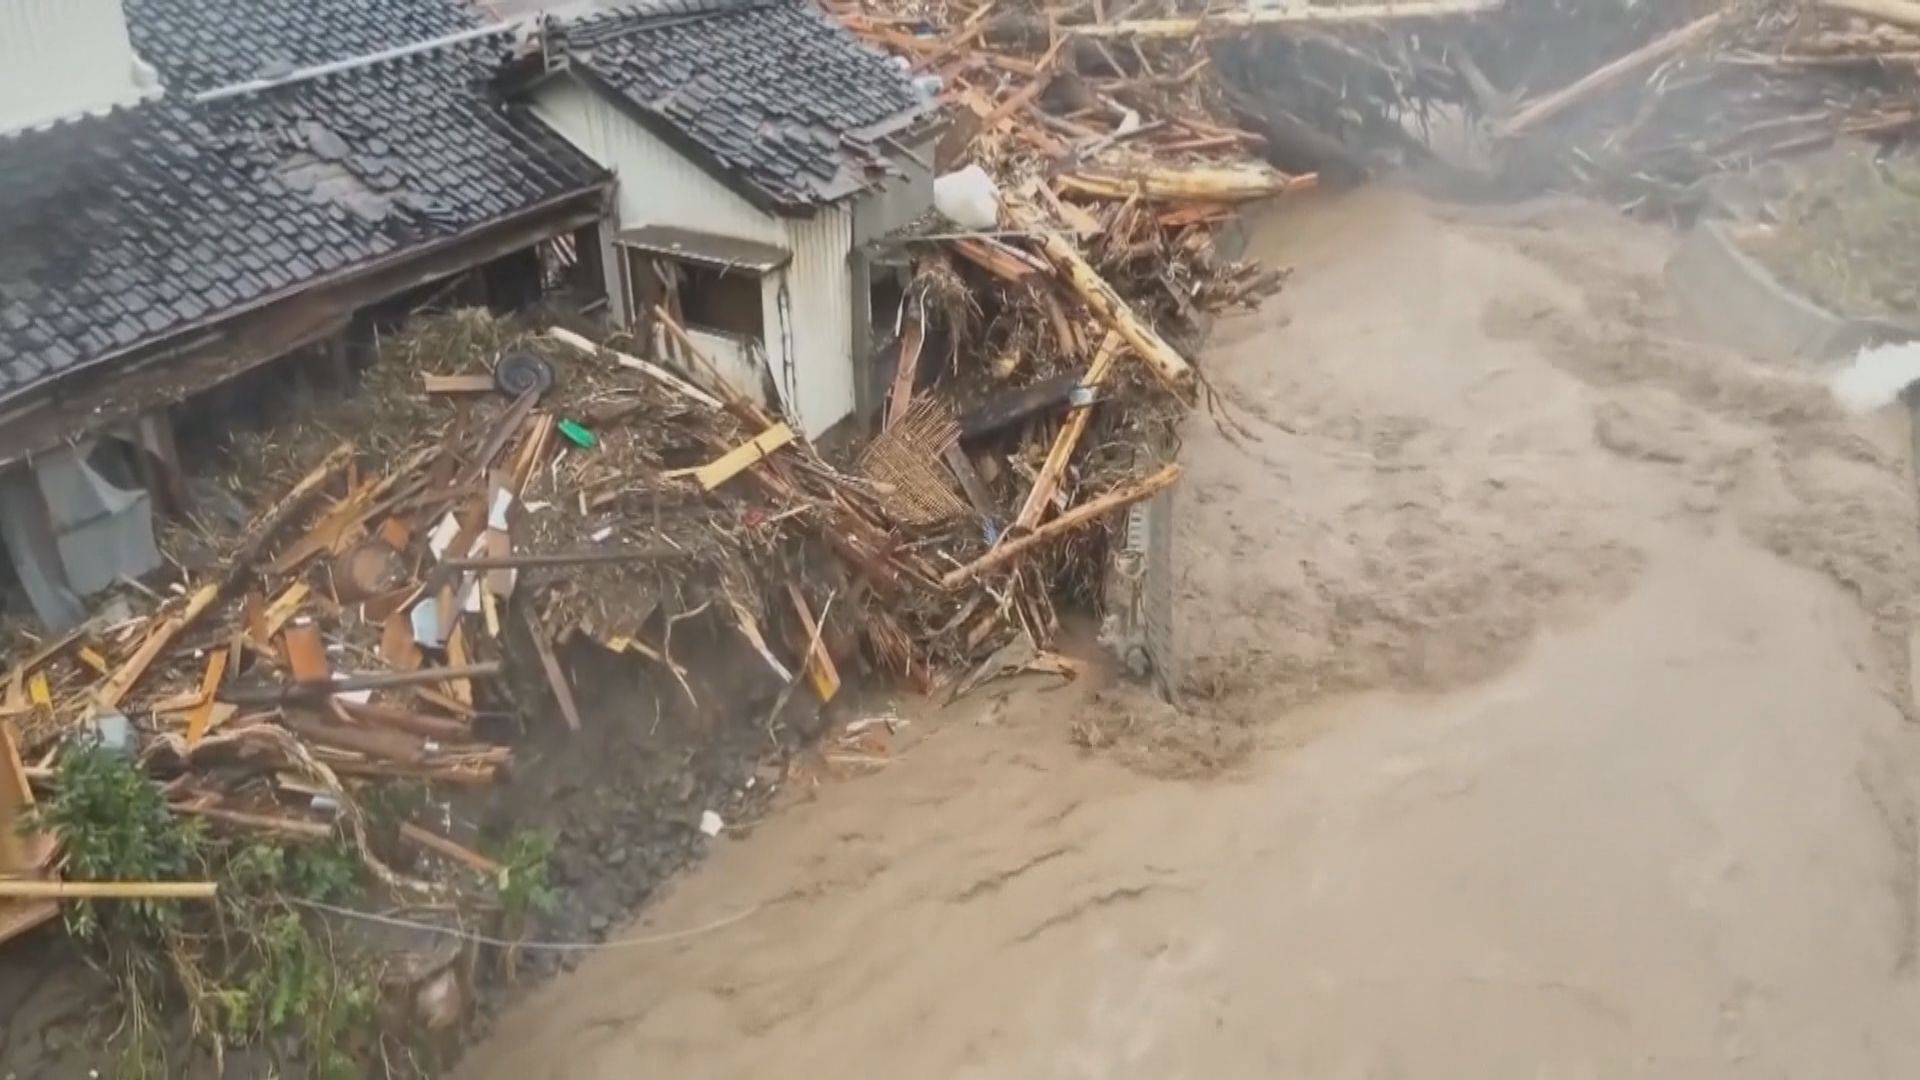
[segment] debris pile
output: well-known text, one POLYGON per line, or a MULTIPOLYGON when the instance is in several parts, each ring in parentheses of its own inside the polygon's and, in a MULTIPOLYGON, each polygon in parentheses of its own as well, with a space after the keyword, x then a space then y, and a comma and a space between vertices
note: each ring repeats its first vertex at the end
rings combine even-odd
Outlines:
MULTIPOLYGON (((839 681, 819 628, 835 601, 800 570, 794 539, 823 512, 850 533, 865 495, 799 446, 774 459, 793 433, 749 404, 715 395, 655 363, 606 349, 561 327, 534 333, 475 311, 421 322, 397 339, 332 425, 297 421, 243 438, 233 480, 241 496, 277 492, 236 529, 177 530, 167 544, 183 568, 170 596, 139 587, 69 634, 27 644, 0 684, 9 777, 49 783, 65 736, 76 732, 137 760, 163 785, 170 809, 221 829, 297 838, 347 836, 374 877, 403 895, 432 895, 444 886, 390 870, 391 854, 369 841, 362 808, 371 789, 391 780, 475 790, 497 782, 512 765, 517 727, 540 710, 515 683, 521 674, 545 691, 568 726, 580 726, 580 706, 557 649, 578 634, 651 664, 692 694, 672 648, 674 623, 709 612, 733 623, 785 678, 794 678, 767 638, 790 626, 800 667, 826 699, 839 681), (150 598, 150 610, 136 614, 127 598, 150 598)), ((497 872, 494 860, 420 823, 404 824, 398 839, 459 871, 497 872)), ((40 847, 33 864, 44 872, 52 852, 40 847)))

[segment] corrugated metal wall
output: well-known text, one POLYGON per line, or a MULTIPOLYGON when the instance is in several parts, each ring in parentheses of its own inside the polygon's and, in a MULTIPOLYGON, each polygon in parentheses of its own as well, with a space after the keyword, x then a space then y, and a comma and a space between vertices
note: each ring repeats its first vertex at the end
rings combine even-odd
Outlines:
POLYGON ((786 220, 787 245, 793 256, 786 269, 768 278, 764 290, 768 306, 768 357, 789 416, 797 417, 808 438, 815 438, 852 413, 855 406, 855 367, 852 356, 852 287, 849 260, 852 232, 852 212, 843 206, 824 209, 812 218, 786 220))
POLYGON ((128 35, 118 0, 0 0, 0 131, 37 125, 61 118, 132 103, 140 98, 142 78, 128 35))

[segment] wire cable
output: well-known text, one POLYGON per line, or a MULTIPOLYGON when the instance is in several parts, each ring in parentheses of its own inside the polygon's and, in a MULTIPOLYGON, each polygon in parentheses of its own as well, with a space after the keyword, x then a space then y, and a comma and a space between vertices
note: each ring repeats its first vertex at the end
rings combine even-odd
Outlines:
POLYGON ((502 939, 459 928, 342 907, 313 900, 289 898, 288 902, 298 906, 343 917, 403 929, 420 931, 498 947, 525 950, 568 952, 586 952, 662 945, 695 937, 736 924, 760 912, 766 905, 758 905, 703 925, 678 931, 600 942, 564 942, 502 939))

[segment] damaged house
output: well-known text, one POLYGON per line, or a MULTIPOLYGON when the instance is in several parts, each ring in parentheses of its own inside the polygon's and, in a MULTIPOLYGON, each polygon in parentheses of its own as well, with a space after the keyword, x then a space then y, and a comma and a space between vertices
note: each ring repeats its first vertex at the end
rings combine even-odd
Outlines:
POLYGON ((777 404, 797 428, 816 438, 851 416, 869 414, 877 403, 870 358, 893 331, 907 267, 881 254, 875 241, 920 216, 931 204, 936 109, 900 70, 802 0, 658 0, 638 6, 548 22, 541 68, 523 83, 534 112, 617 177, 612 257, 603 261, 615 317, 648 337, 651 310, 664 303, 724 377, 762 404, 777 404))
POLYGON ((930 204, 933 108, 901 71, 799 0, 681 0, 578 17, 501 23, 487 8, 452 0, 89 0, 0 0, 0 545, 35 614, 56 629, 83 619, 86 597, 157 566, 152 513, 185 509, 175 424, 223 425, 222 412, 247 406, 219 389, 268 362, 347 375, 379 328, 428 298, 520 307, 557 279, 605 297, 613 323, 650 335, 649 311, 663 304, 727 379, 817 436, 874 404, 870 358, 889 332, 906 271, 869 254, 871 241, 915 218, 930 204))

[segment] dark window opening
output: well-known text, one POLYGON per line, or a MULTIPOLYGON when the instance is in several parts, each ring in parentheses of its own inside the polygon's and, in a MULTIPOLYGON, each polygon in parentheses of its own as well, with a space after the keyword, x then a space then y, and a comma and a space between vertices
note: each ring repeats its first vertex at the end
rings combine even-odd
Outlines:
POLYGON ((901 307, 909 280, 909 268, 903 265, 891 265, 882 263, 873 265, 870 272, 870 287, 869 291, 871 323, 880 341, 890 337, 897 331, 901 307))
POLYGON ((764 340, 760 276, 738 268, 722 268, 684 262, 679 264, 679 300, 683 316, 689 327, 764 340))

